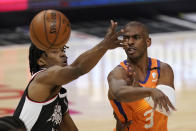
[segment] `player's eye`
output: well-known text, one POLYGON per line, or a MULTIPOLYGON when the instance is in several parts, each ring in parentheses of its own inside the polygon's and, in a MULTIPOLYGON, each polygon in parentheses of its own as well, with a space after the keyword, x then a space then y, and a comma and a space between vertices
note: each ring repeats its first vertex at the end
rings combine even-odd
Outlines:
POLYGON ((127 36, 123 35, 123 39, 129 39, 129 36, 127 36))
POLYGON ((64 48, 60 51, 65 53, 66 51, 66 49, 64 48))
POLYGON ((66 49, 70 48, 69 47, 65 45, 63 49, 64 54, 66 51, 66 49))
POLYGON ((131 37, 134 37, 132 38, 136 40, 141 38, 141 36, 139 35, 135 35, 131 37))

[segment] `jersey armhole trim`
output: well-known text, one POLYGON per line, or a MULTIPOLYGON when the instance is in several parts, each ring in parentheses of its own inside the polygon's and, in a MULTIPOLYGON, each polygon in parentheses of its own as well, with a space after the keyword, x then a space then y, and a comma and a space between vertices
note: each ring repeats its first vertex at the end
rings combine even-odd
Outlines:
POLYGON ((58 96, 58 94, 53 97, 50 99, 46 101, 40 102, 33 100, 30 98, 29 97, 27 93, 26 97, 28 100, 34 103, 39 103, 45 105, 46 105, 53 102, 58 96))

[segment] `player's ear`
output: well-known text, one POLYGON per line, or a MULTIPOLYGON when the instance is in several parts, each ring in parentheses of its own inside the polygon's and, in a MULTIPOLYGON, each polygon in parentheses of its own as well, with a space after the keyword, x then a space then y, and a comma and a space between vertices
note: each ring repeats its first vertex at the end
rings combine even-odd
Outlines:
POLYGON ((151 45, 151 38, 150 37, 146 39, 147 47, 150 47, 151 45))
POLYGON ((40 57, 37 61, 37 62, 40 67, 44 67, 46 64, 46 62, 44 58, 42 57, 40 57))

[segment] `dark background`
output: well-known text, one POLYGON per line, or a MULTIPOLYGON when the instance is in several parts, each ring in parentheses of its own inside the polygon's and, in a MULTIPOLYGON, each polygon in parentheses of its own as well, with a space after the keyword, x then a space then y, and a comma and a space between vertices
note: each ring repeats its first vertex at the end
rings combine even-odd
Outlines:
MULTIPOLYGON (((95 3, 91 3, 96 5, 89 5, 84 6, 80 5, 72 7, 66 6, 64 7, 55 5, 54 7, 51 6, 47 7, 47 6, 43 7, 43 3, 40 7, 37 0, 31 0, 38 3, 33 6, 29 7, 29 9, 24 11, 10 12, 4 12, 0 13, 0 28, 14 27, 17 26, 24 25, 28 25, 35 14, 39 12, 40 10, 47 9, 51 8, 60 10, 61 11, 69 18, 72 23, 75 23, 83 21, 110 20, 108 19, 135 18, 141 17, 148 18, 152 18, 160 14, 173 15, 177 15, 181 12, 192 12, 196 11, 196 1, 194 0, 158 0, 150 1, 147 0, 143 2, 129 2, 113 4, 108 4, 110 3, 100 5, 95 3)), ((47 1, 43 0, 43 2, 47 1)))
MULTIPOLYGON (((69 0, 22 0, 26 1, 27 9, 20 10, 16 11, 11 10, 7 12, 1 10, 6 7, 0 2, 0 45, 25 44, 30 43, 29 34, 29 25, 33 17, 40 11, 46 9, 56 9, 62 11, 69 19, 71 23, 72 29, 100 37, 104 37, 111 20, 112 19, 118 22, 118 28, 123 28, 124 25, 130 21, 135 20, 139 21, 147 25, 149 29, 151 34, 156 33, 163 33, 172 32, 187 31, 196 30, 196 21, 191 21, 182 17, 185 13, 196 13, 196 0, 120 0, 69 0), (169 17, 169 19, 164 19, 164 20, 159 17, 163 15, 169 17), (176 21, 171 21, 170 18, 178 19, 176 21), (182 24, 184 21, 189 23, 185 25, 182 24), (179 23, 182 19, 183 22, 179 23), (186 26, 190 24, 192 26, 186 26)), ((16 2, 15 5, 10 6, 17 6, 16 2)))

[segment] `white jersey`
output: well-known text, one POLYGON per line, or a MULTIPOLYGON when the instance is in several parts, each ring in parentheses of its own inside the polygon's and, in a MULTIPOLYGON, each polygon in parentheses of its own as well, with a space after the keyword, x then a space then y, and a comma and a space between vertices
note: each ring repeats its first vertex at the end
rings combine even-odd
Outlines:
MULTIPOLYGON (((35 75, 34 75, 28 85, 14 113, 14 116, 20 118, 25 124, 28 130, 29 131, 56 131, 59 126, 65 113, 67 112, 68 108, 68 103, 67 96, 66 98, 67 93, 66 89, 62 87, 59 93, 51 99, 47 101, 43 102, 38 102, 31 100, 28 96, 28 89, 29 85, 33 79, 35 75)), ((37 76, 40 73, 36 73, 37 76)))

